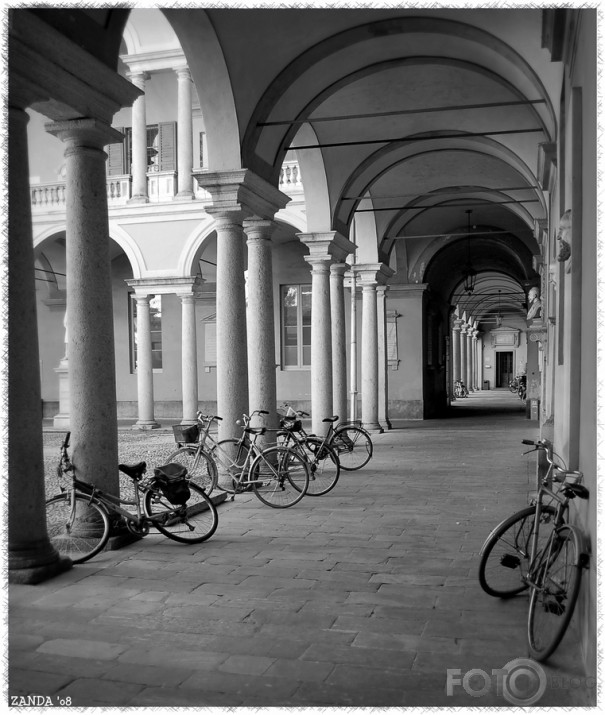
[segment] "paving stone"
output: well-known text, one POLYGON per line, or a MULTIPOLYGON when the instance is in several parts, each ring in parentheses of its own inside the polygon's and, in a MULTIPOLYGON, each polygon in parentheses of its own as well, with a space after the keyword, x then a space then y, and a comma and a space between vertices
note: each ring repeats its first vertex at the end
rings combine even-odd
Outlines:
POLYGON ((101 660, 112 660, 126 650, 126 646, 116 643, 112 643, 95 640, 71 639, 56 639, 47 641, 40 645, 37 650, 38 652, 45 653, 52 655, 59 655, 86 659, 91 658, 101 660))
POLYGON ((323 682, 333 669, 333 665, 325 662, 317 662, 288 659, 278 659, 267 670, 266 675, 306 682, 323 682))
POLYGON ((275 659, 262 656, 253 655, 231 655, 219 666, 219 670, 230 673, 249 675, 263 675, 273 663, 275 659))
POLYGON ((56 695, 63 700, 70 698, 70 707, 93 707, 112 706, 127 702, 144 687, 135 683, 120 683, 115 680, 109 688, 107 681, 87 679, 78 679, 64 686, 56 695))

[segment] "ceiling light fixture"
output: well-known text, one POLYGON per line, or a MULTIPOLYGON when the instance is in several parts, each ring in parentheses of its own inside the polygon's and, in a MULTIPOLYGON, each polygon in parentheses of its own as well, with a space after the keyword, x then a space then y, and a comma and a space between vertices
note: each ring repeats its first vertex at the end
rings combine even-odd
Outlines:
POLYGON ((470 216, 473 210, 466 210, 467 218, 467 262, 465 270, 464 291, 469 294, 473 294, 476 284, 477 274, 475 270, 473 269, 471 261, 470 234, 471 233, 470 216))

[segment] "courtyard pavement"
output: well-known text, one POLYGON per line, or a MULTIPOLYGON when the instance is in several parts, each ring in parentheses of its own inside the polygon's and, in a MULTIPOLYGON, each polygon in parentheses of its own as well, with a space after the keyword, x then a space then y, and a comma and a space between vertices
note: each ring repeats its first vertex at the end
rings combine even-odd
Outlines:
MULTIPOLYGON (((374 438, 375 452, 370 464, 358 472, 343 472, 335 490, 322 497, 308 497, 286 510, 270 509, 248 493, 219 505, 219 528, 211 540, 200 545, 182 545, 155 534, 117 551, 107 552, 42 584, 9 586, 9 705, 24 704, 26 696, 47 696, 46 704, 86 707, 386 707, 511 707, 511 688, 500 689, 492 672, 519 658, 527 658, 526 633, 527 596, 501 602, 484 594, 477 582, 478 553, 487 534, 498 521, 526 504, 535 484, 535 455, 523 457, 521 439, 538 437, 538 423, 528 420, 515 394, 485 390, 457 403, 450 419, 403 423, 374 438), (470 669, 484 671, 470 678, 470 669)), ((583 673, 576 634, 572 629, 544 669, 547 688, 536 706, 594 705, 593 673, 583 673)), ((530 684, 533 666, 521 663, 514 667, 530 684)), ((536 691, 527 685, 520 698, 536 691)))

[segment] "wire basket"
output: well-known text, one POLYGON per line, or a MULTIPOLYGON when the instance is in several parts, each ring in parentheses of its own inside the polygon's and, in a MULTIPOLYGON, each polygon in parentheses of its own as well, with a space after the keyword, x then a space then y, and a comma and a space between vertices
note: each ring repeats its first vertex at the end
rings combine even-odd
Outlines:
POLYGON ((302 427, 302 423, 300 419, 284 418, 280 422, 281 426, 285 429, 292 432, 296 432, 301 431, 302 427))
POLYGON ((194 424, 189 426, 185 425, 174 425, 172 426, 175 442, 180 443, 194 443, 198 441, 199 435, 199 428, 197 424, 194 424))

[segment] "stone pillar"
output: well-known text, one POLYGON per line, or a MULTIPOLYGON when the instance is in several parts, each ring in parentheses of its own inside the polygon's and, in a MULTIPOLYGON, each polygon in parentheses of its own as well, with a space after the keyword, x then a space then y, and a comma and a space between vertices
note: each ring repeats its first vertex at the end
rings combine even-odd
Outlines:
POLYGON ((361 277, 362 293, 362 332, 361 365, 362 421, 363 428, 371 432, 383 432, 378 420, 378 351, 377 304, 376 281, 362 273, 361 277))
POLYGON ((451 391, 452 399, 455 399, 454 385, 456 381, 462 379, 461 364, 461 335, 462 321, 459 319, 455 319, 452 331, 452 379, 453 383, 451 391))
POLYGON ((466 376, 466 385, 469 391, 473 391, 473 349, 472 334, 473 330, 472 326, 468 326, 466 336, 467 349, 466 376))
POLYGON ((91 118, 47 124, 45 129, 66 143, 66 258, 72 440, 72 458, 77 470, 84 478, 93 479, 97 486, 108 493, 117 494, 119 490, 118 471, 117 422, 114 336, 106 181, 106 155, 102 148, 105 144, 122 140, 123 136, 104 123, 91 118))
MULTIPOLYGON (((132 108, 132 196, 128 203, 145 203, 149 202, 147 183, 147 170, 148 166, 147 143, 146 110, 146 98, 144 93, 134 101, 132 108)), ((144 91, 146 81, 150 77, 146 72, 133 72, 128 75, 130 80, 135 86, 144 91)))
POLYGON ((197 424, 198 394, 197 353, 196 310, 196 294, 180 295, 182 310, 182 406, 183 414, 181 424, 197 424))
POLYGON ((377 341, 378 349, 378 414, 379 422, 384 429, 391 429, 391 426, 388 415, 388 372, 387 355, 386 308, 386 298, 387 286, 377 285, 377 321, 378 337, 377 341))
POLYGON ((11 87, 8 115, 8 123, 10 140, 7 144, 8 158, 8 232, 7 249, 10 278, 7 289, 8 297, 8 373, 10 378, 7 382, 8 420, 8 581, 14 583, 37 583, 70 567, 71 561, 62 559, 49 542, 46 527, 41 392, 35 284, 34 279, 34 255, 31 218, 27 133, 28 114, 23 110, 27 103, 16 96, 15 88, 11 87))
POLYGON ((188 67, 181 67, 176 70, 178 81, 178 115, 177 134, 178 188, 177 199, 188 200, 195 198, 192 186, 193 147, 192 122, 192 78, 188 67))
POLYGON ((325 434, 327 427, 322 420, 333 415, 332 345, 331 330, 330 281, 330 259, 311 256, 304 257, 312 266, 312 306, 311 345, 311 391, 312 413, 312 431, 316 434, 325 434))
POLYGON ((479 371, 480 361, 478 351, 479 342, 478 339, 479 331, 475 328, 472 335, 473 353, 473 381, 474 389, 477 390, 481 389, 479 371))
POLYGON ((463 322, 460 330, 460 378, 465 384, 468 389, 468 384, 466 384, 467 377, 467 350, 466 331, 467 327, 463 322))
POLYGON ((154 419, 154 401, 153 378, 150 309, 150 295, 136 295, 137 311, 137 333, 136 337, 137 351, 137 361, 136 365, 138 400, 138 419, 133 428, 142 430, 158 428, 160 426, 154 419))
POLYGON ((344 274, 350 267, 345 263, 335 263, 330 266, 330 300, 332 329, 331 333, 332 365, 332 382, 333 394, 332 405, 333 413, 339 416, 340 421, 345 421, 347 417, 347 371, 344 287, 344 274))
POLYGON ((277 428, 276 366, 274 315, 272 257, 271 235, 274 229, 274 222, 251 217, 244 221, 244 230, 247 236, 248 256, 248 364, 249 400, 251 410, 264 410, 268 412, 258 423, 273 429, 277 428))

